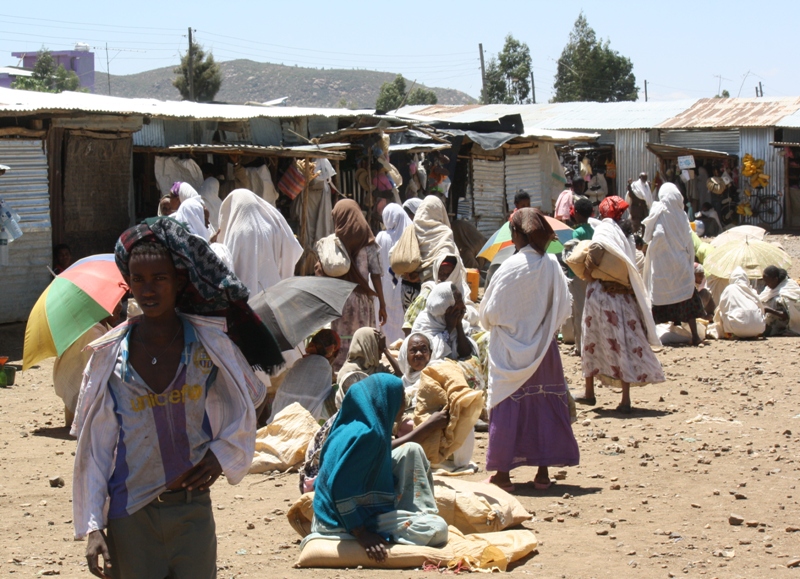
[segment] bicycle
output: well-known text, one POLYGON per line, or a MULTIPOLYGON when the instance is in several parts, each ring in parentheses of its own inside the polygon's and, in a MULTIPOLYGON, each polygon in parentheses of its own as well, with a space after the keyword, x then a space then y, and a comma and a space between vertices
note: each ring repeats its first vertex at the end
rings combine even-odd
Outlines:
POLYGON ((764 223, 772 225, 780 221, 783 216, 783 212, 782 195, 773 193, 764 193, 764 187, 759 187, 752 191, 749 199, 753 216, 757 218, 764 223))

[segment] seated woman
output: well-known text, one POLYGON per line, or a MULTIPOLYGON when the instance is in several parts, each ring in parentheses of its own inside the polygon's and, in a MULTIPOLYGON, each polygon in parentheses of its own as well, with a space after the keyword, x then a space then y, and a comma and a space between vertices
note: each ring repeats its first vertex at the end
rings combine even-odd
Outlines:
POLYGON ((338 378, 337 405, 340 405, 346 391, 341 381, 354 371, 362 372, 369 376, 378 373, 393 373, 397 376, 402 376, 403 372, 396 360, 387 347, 385 337, 380 331, 370 327, 357 329, 352 338, 345 363, 338 372, 338 378), (381 355, 385 355, 392 368, 390 369, 381 363, 381 355))
POLYGON ((694 265, 695 285, 702 302, 706 314, 705 319, 712 323, 716 307, 711 291, 708 289, 704 269, 702 265, 696 262, 694 265))
POLYGON ((443 356, 455 360, 465 360, 479 353, 477 343, 469 337, 470 325, 465 316, 467 309, 461 289, 452 282, 443 282, 436 285, 431 291, 428 297, 425 309, 420 313, 413 325, 412 332, 421 332, 429 335, 436 343, 433 348, 442 348, 443 356))
POLYGON ((769 266, 764 269, 762 279, 766 287, 758 297, 765 306, 766 318, 766 327, 765 336, 793 335, 800 335, 800 286, 793 279, 789 278, 786 270, 775 266, 769 266))
POLYGON ((741 267, 737 267, 730 275, 730 284, 723 290, 715 316, 716 329, 720 338, 753 338, 762 335, 766 328, 764 313, 764 306, 755 290, 751 287, 747 275, 741 267))
POLYGON ((429 463, 420 446, 413 441, 447 424, 447 413, 439 413, 407 436, 392 441, 392 431, 406 404, 402 380, 393 376, 379 373, 355 384, 348 391, 322 450, 319 473, 315 481, 314 516, 311 535, 306 539, 327 535, 346 539, 353 538, 362 545, 371 559, 380 562, 387 557, 386 544, 390 542, 413 545, 440 547, 446 543, 448 535, 446 522, 438 515, 429 463))
POLYGON ((322 329, 314 335, 306 348, 306 355, 289 369, 279 387, 273 404, 271 414, 267 424, 271 423, 279 412, 293 403, 298 402, 318 420, 327 419, 330 415, 325 413, 325 403, 332 391, 332 364, 339 352, 342 343, 337 333, 329 329, 322 329))

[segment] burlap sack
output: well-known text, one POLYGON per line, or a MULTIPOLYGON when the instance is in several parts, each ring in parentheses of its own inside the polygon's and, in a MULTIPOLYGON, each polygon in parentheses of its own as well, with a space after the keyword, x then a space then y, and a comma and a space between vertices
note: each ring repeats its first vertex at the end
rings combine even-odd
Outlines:
POLYGON ((421 266, 421 257, 419 245, 414 226, 410 225, 406 227, 397 243, 390 252, 390 267, 395 274, 400 275, 416 271, 421 266))
POLYGON ((349 272, 351 265, 349 254, 341 242, 335 234, 331 234, 318 240, 315 245, 315 249, 319 260, 325 274, 329 277, 340 277, 345 275, 349 272))
POLYGON ((630 285, 627 266, 624 262, 609 252, 605 252, 599 266, 592 270, 590 275, 586 275, 586 269, 585 262, 592 244, 592 240, 584 240, 579 242, 566 259, 565 261, 575 274, 582 279, 589 281, 593 279, 609 281, 613 281, 629 287, 630 285))
POLYGON ((530 520, 531 516, 516 498, 495 485, 449 477, 434 477, 434 492, 439 514, 448 524, 456 527, 463 533, 497 532, 530 520))
POLYGON ((268 472, 274 470, 285 471, 304 461, 307 448, 313 439, 320 427, 312 415, 296 401, 278 413, 273 422, 267 426, 258 430, 256 434, 255 453, 253 461, 249 471, 251 474, 268 472))

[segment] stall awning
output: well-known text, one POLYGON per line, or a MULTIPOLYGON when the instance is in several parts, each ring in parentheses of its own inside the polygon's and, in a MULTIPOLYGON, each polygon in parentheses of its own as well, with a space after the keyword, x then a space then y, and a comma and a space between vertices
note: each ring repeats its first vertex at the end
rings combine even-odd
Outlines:
POLYGON ((727 158, 733 156, 728 153, 717 151, 702 149, 683 147, 671 145, 654 143, 646 143, 647 149, 657 156, 663 158, 676 158, 682 156, 688 156, 690 155, 701 158, 727 158))
POLYGON ((401 143, 399 144, 390 144, 389 149, 390 153, 400 152, 411 153, 429 152, 434 151, 451 149, 451 143, 401 143))
POLYGON ((800 147, 800 143, 796 142, 773 142, 769 143, 771 146, 780 148, 787 147, 800 147))
POLYGON ((174 145, 167 147, 135 147, 135 151, 141 151, 178 154, 183 153, 194 153, 232 154, 263 157, 316 158, 325 158, 335 160, 344 160, 346 155, 343 151, 351 146, 347 143, 329 143, 317 145, 303 145, 292 147, 266 146, 243 144, 188 144, 174 145))

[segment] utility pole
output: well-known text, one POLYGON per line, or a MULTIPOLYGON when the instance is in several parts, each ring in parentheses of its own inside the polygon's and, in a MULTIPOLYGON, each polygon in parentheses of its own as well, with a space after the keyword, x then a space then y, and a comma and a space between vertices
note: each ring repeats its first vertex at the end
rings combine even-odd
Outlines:
POLYGON ((188 58, 188 71, 189 89, 190 101, 195 101, 194 86, 194 68, 193 49, 192 30, 190 26, 188 29, 188 39, 189 43, 188 58))
POLYGON ((761 81, 759 81, 759 89, 760 97, 763 97, 763 89, 761 81))
POLYGON ((648 82, 646 79, 644 82, 645 101, 646 102, 648 102, 648 82))
POLYGON ((479 43, 479 51, 481 67, 482 83, 482 96, 484 96, 486 87, 485 71, 484 54, 483 50, 482 43, 479 43))
POLYGON ((534 73, 532 69, 531 72, 531 83, 532 99, 532 103, 536 105, 535 84, 534 77, 534 73))
POLYGON ((111 92, 110 71, 109 60, 107 43, 105 43, 105 48, 107 64, 107 77, 108 91, 108 95, 111 96, 111 92))

